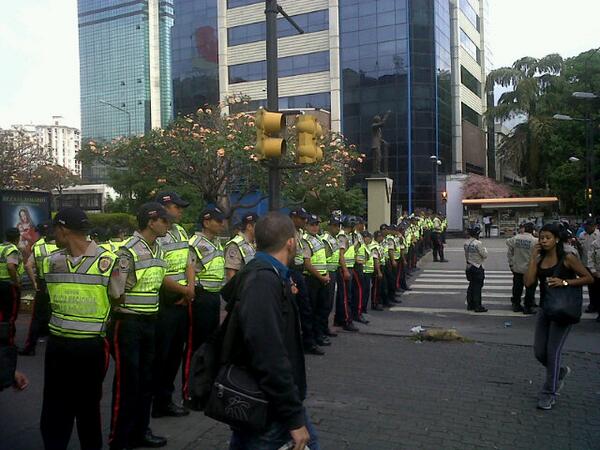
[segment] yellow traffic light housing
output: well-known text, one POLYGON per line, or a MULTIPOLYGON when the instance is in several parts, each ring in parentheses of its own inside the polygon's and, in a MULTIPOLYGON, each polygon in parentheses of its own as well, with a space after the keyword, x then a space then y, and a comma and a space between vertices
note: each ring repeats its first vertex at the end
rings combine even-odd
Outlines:
POLYGON ((286 150, 286 141, 282 138, 276 136, 285 128, 285 119, 283 114, 266 111, 264 108, 260 108, 256 113, 255 119, 257 132, 256 141, 256 148, 258 156, 262 159, 267 158, 280 158, 286 150))
POLYGON ((447 201, 448 199, 448 192, 446 191, 442 191, 442 199, 443 201, 447 201))
POLYGON ((297 117, 296 127, 297 135, 297 151, 299 163, 314 163, 323 159, 323 152, 318 141, 323 135, 323 130, 316 117, 311 115, 301 115, 297 117))

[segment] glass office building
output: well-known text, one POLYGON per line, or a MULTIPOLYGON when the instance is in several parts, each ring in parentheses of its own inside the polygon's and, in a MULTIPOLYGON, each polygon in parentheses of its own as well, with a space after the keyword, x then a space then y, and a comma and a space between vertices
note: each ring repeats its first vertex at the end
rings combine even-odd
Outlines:
POLYGON ((219 80, 217 5, 217 0, 173 0, 174 12, 174 23, 172 31, 172 81, 175 116, 194 112, 199 108, 207 104, 215 104, 219 102, 219 80))
MULTIPOLYGON (((170 35, 173 19, 173 8, 170 1, 149 0, 141 1, 117 0, 78 0, 78 13, 80 56, 82 137, 85 142, 91 140, 105 141, 130 134, 141 134, 151 129, 168 123, 172 116, 171 63, 171 39, 170 35)), ((92 182, 106 181, 106 174, 101 166, 83 167, 83 178, 92 182)))
POLYGON ((340 0, 340 33, 342 92, 342 126, 344 134, 369 156, 364 176, 372 172, 371 140, 374 116, 387 117, 382 136, 389 143, 387 160, 383 164, 394 181, 393 202, 398 210, 411 211, 417 208, 435 208, 436 176, 444 173, 451 157, 451 129, 449 5, 447 0, 340 0), (443 165, 437 166, 430 156, 437 156, 443 165))

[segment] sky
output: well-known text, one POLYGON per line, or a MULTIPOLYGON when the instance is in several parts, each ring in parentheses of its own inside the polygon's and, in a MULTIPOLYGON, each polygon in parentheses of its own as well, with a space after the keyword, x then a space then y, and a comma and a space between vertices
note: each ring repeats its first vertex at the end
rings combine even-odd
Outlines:
MULTIPOLYGON (((50 124, 53 116, 63 116, 62 123, 76 127, 80 126, 77 9, 77 0, 18 0, 3 8, 0 17, 0 60, 2 64, 0 71, 0 128, 6 128, 13 124, 50 124)), ((600 0, 489 0, 491 10, 488 37, 493 55, 494 68, 505 66, 524 56, 542 57, 547 54, 556 52, 567 58, 600 45, 600 34, 597 30, 597 22, 600 15, 600 0)))

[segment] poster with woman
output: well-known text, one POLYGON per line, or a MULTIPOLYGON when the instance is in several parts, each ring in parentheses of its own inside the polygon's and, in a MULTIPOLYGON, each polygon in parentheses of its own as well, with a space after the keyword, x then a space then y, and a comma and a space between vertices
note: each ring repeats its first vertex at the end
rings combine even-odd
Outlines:
POLYGON ((36 230, 36 226, 41 222, 50 219, 50 193, 42 191, 12 191, 4 190, 0 192, 0 226, 3 238, 6 228, 16 227, 19 231, 20 235, 20 240, 18 246, 22 253, 25 260, 29 257, 32 245, 39 239, 39 235, 36 230))

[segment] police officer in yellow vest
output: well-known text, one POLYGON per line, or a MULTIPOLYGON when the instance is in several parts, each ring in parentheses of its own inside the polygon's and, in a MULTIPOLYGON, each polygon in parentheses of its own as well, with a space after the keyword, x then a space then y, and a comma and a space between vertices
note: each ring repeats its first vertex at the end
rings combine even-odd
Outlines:
POLYGON ((9 344, 14 346, 14 339, 16 330, 15 325, 20 306, 21 292, 21 278, 24 272, 23 258, 21 253, 17 246, 20 238, 20 234, 17 228, 8 228, 5 233, 5 238, 4 242, 0 244, 0 322, 5 322, 9 324, 9 344))
POLYGON ((108 362, 108 350, 104 337, 111 304, 122 297, 125 285, 121 280, 116 255, 87 240, 87 234, 90 224, 86 215, 80 208, 64 208, 57 213, 53 222, 57 245, 61 249, 52 253, 43 260, 43 271, 51 303, 50 334, 46 348, 43 402, 40 426, 45 449, 67 449, 74 422, 76 422, 81 449, 102 449, 102 428, 100 412, 102 385, 108 362))
POLYGON ((312 327, 315 341, 318 346, 329 346, 331 343, 327 335, 328 329, 328 321, 330 309, 328 304, 329 292, 329 284, 331 280, 328 273, 328 267, 326 249, 324 242, 319 236, 320 228, 320 218, 314 214, 310 214, 307 221, 307 230, 303 237, 304 243, 309 250, 310 257, 304 257, 304 272, 309 294, 311 304, 312 320, 312 327))
POLYGON ((26 264, 27 271, 33 273, 32 282, 34 284, 35 294, 32 310, 30 324, 28 334, 24 348, 19 353, 20 355, 29 356, 35 355, 35 350, 39 336, 46 336, 48 333, 48 322, 50 319, 50 306, 48 293, 43 272, 43 260, 52 253, 58 249, 51 235, 51 223, 47 221, 39 224, 36 228, 41 237, 32 245, 31 254, 26 264))
POLYGON ((108 334, 115 363, 115 377, 113 385, 113 393, 111 431, 109 442, 111 449, 118 449, 140 447, 160 447, 166 445, 167 440, 163 437, 155 436, 149 427, 151 406, 154 389, 154 365, 156 342, 156 322, 159 309, 159 293, 167 272, 167 264, 162 247, 157 240, 165 236, 171 227, 172 218, 160 203, 150 202, 141 206, 137 215, 138 229, 122 246, 118 251, 120 276, 125 282, 125 293, 120 302, 113 306, 112 318, 108 334))
POLYGON ((255 246, 254 229, 259 216, 254 213, 249 213, 244 215, 241 222, 241 230, 235 237, 226 243, 225 248, 225 259, 226 279, 229 280, 250 261, 253 259, 256 252, 255 246))
POLYGON ((372 257, 374 269, 373 274, 371 292, 371 309, 378 311, 383 311, 382 300, 387 293, 386 291, 387 287, 385 283, 385 268, 387 255, 386 254, 384 243, 384 233, 378 229, 373 235, 373 242, 369 245, 372 249, 372 257))
POLYGON ((184 347, 189 337, 188 308, 194 298, 195 272, 194 268, 195 260, 195 253, 190 251, 189 238, 184 228, 178 224, 182 218, 184 210, 190 205, 175 192, 160 192, 156 198, 156 202, 162 204, 173 220, 171 227, 165 236, 158 239, 164 253, 167 264, 167 270, 165 280, 160 292, 160 304, 156 327, 156 351, 154 375, 155 379, 155 389, 152 413, 152 417, 156 418, 165 416, 178 417, 188 415, 189 411, 173 402, 174 383, 184 354, 184 347))
POLYGON ((354 229, 356 222, 352 216, 345 216, 342 221, 342 227, 337 237, 340 250, 340 268, 337 279, 338 282, 336 304, 336 310, 334 318, 334 324, 341 327, 347 331, 356 332, 360 330, 353 324, 353 313, 354 297, 352 277, 355 260, 355 246, 351 239, 351 235, 354 229))
MULTIPOLYGON (((329 315, 335 303, 336 289, 338 278, 338 270, 340 266, 340 248, 337 236, 340 231, 341 221, 340 216, 332 215, 328 223, 328 227, 324 232, 321 237, 325 245, 327 264, 327 268, 330 281, 328 284, 328 304, 329 315)), ((328 327, 324 334, 328 337, 335 337, 338 335, 328 327)))
MULTIPOLYGON (((196 256, 196 276, 195 299, 192 305, 192 343, 191 348, 193 353, 218 327, 220 320, 220 292, 225 280, 225 266, 223 248, 217 237, 224 232, 225 215, 219 208, 211 207, 204 210, 200 216, 199 224, 203 230, 195 234, 190 240, 190 244, 196 256)), ((184 367, 184 372, 189 372, 189 368, 184 367)), ((185 394, 187 400, 188 394, 187 390, 185 394)))

